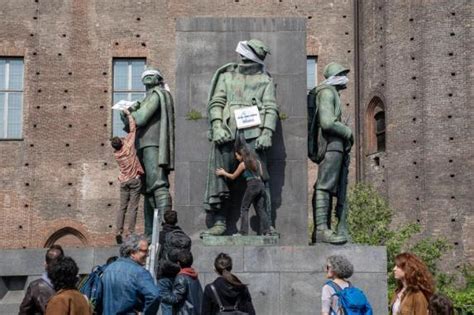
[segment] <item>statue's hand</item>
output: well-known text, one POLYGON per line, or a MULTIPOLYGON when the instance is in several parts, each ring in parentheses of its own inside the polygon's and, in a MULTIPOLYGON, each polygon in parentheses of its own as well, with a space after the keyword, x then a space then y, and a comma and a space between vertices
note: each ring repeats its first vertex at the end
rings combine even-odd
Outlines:
POLYGON ((354 136, 352 132, 351 132, 349 136, 349 139, 345 141, 345 150, 346 152, 350 152, 352 147, 354 143, 354 136))
POLYGON ((221 127, 214 127, 213 129, 212 136, 213 134, 212 141, 219 145, 230 141, 231 139, 231 138, 227 131, 221 127))
POLYGON ((265 150, 269 149, 272 145, 272 131, 267 129, 265 129, 261 132, 263 133, 257 138, 255 146, 256 150, 265 150))
POLYGON ((140 107, 140 102, 138 101, 136 101, 135 104, 129 107, 128 110, 131 112, 138 110, 140 107))

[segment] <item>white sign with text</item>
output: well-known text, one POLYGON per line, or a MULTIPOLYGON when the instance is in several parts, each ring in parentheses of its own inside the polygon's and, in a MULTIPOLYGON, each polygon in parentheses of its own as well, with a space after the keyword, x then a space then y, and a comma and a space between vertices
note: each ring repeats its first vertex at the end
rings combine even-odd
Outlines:
POLYGON ((261 124, 261 121, 259 111, 257 106, 248 106, 250 107, 246 107, 238 109, 237 108, 234 112, 236 121, 237 128, 239 129, 243 129, 257 126, 261 124))

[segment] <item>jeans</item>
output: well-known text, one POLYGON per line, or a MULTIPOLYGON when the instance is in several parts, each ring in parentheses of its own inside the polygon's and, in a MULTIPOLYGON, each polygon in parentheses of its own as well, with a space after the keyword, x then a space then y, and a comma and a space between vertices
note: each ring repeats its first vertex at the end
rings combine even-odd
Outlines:
POLYGON ((247 187, 244 194, 241 206, 241 224, 240 233, 243 235, 248 235, 249 231, 249 209, 251 204, 253 204, 257 215, 259 217, 260 225, 260 229, 259 234, 265 234, 270 231, 270 220, 268 214, 266 210, 265 201, 266 199, 265 186, 261 179, 252 179, 247 181, 247 187))
POLYGON ((138 207, 140 196, 141 182, 140 178, 134 178, 120 184, 120 206, 119 210, 117 214, 116 227, 116 231, 118 235, 123 233, 124 222, 126 213, 128 212, 128 233, 132 234, 135 230, 136 220, 138 207))

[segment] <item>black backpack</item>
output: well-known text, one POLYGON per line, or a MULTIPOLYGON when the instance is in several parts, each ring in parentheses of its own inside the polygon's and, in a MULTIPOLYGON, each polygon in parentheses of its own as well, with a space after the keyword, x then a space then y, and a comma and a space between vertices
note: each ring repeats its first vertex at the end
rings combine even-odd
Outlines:
POLYGON ((165 237, 163 248, 163 254, 161 258, 162 259, 170 260, 169 255, 173 250, 186 250, 190 251, 191 249, 192 242, 189 236, 180 229, 176 229, 167 233, 165 237))
POLYGON ((228 306, 230 307, 223 306, 222 302, 220 298, 216 289, 212 283, 210 287, 217 302, 219 307, 219 312, 215 315, 248 315, 249 313, 241 311, 238 310, 238 306, 240 303, 240 298, 238 298, 234 306, 228 306))
POLYGON ((313 163, 319 164, 323 160, 326 151, 327 141, 323 135, 321 128, 318 123, 317 118, 318 110, 317 97, 318 93, 324 88, 320 88, 317 92, 317 86, 308 93, 307 98, 307 102, 308 134, 308 157, 313 163))

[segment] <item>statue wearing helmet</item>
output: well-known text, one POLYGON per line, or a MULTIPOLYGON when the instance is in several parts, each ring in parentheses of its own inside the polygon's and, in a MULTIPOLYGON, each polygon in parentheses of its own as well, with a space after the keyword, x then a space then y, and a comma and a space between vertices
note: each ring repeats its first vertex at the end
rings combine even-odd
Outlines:
POLYGON ((236 51, 241 57, 241 63, 229 63, 218 69, 212 79, 208 102, 209 138, 211 145, 205 194, 204 199, 204 207, 208 215, 208 225, 213 225, 201 235, 225 235, 227 228, 226 219, 229 215, 230 203, 230 189, 227 181, 215 174, 216 168, 222 168, 228 171, 232 171, 237 163, 234 154, 235 147, 244 145, 255 151, 262 166, 263 173, 262 178, 265 184, 266 204, 266 219, 271 221, 270 189, 269 189, 266 153, 272 145, 272 136, 275 131, 278 118, 278 107, 276 103, 275 87, 272 78, 265 69, 264 60, 269 51, 265 44, 259 40, 253 39, 239 42, 236 51), (261 121, 260 125, 238 130, 236 123, 235 111, 243 108, 257 106, 261 121))
POLYGON ((336 63, 329 63, 324 70, 325 80, 310 92, 315 97, 307 99, 314 104, 308 104, 308 108, 314 108, 309 118, 308 153, 311 160, 318 164, 318 178, 314 186, 314 191, 312 200, 314 224, 314 228, 312 242, 321 242, 335 244, 342 244, 348 241, 348 234, 346 220, 347 216, 346 195, 347 181, 349 162, 349 153, 354 141, 351 129, 341 121, 342 115, 342 110, 340 102, 340 91, 346 88, 348 68, 336 63), (333 197, 337 198, 336 211, 336 216, 338 220, 337 228, 333 232, 331 225, 333 197))

